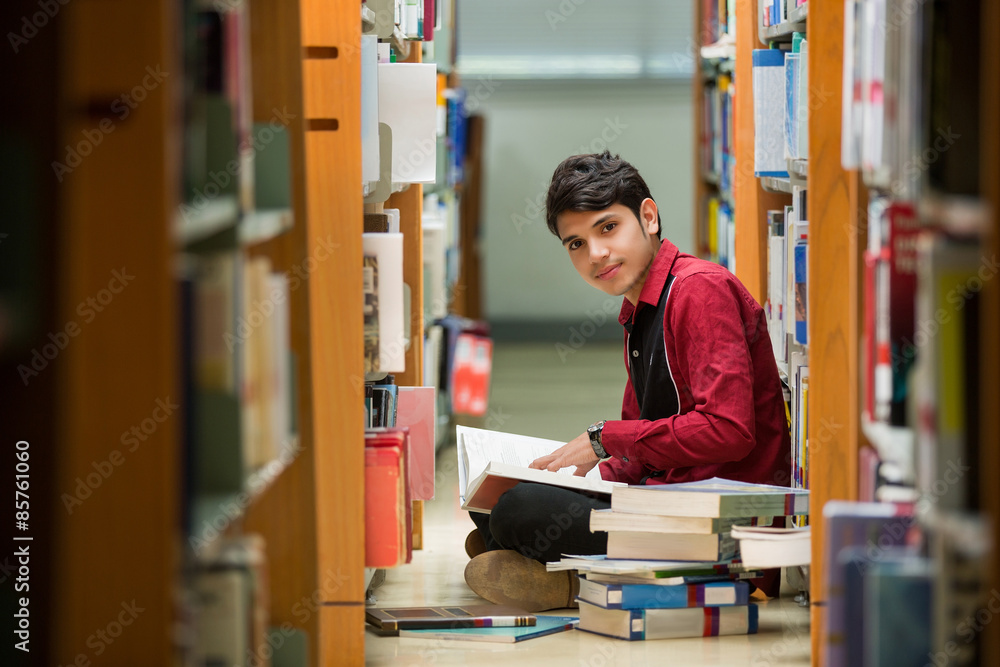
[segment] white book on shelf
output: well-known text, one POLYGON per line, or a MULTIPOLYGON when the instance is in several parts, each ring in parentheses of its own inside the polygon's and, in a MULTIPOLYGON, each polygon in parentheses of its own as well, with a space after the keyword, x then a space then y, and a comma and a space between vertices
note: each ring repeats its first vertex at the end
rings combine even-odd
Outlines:
POLYGON ((362 183, 379 181, 380 172, 379 155, 380 155, 379 124, 378 48, 378 39, 376 35, 361 35, 361 124, 362 146, 362 183))
POLYGON ((752 75, 754 130, 754 173, 756 177, 767 176, 788 177, 784 151, 783 123, 784 117, 784 65, 785 53, 778 49, 754 49, 752 57, 752 75))
POLYGON ((734 526, 731 534, 733 539, 739 542, 741 558, 744 567, 753 568, 772 568, 808 565, 811 561, 811 532, 810 528, 789 528, 750 526, 734 526))
POLYGON ((380 63, 378 67, 379 107, 379 120, 392 128, 392 183, 432 183, 436 182, 437 112, 437 88, 436 65, 432 63, 380 63))
POLYGON ((405 371, 405 348, 403 270, 403 235, 391 233, 364 233, 362 237, 363 241, 363 254, 377 257, 378 273, 378 292, 379 358, 378 371, 393 373, 405 371))

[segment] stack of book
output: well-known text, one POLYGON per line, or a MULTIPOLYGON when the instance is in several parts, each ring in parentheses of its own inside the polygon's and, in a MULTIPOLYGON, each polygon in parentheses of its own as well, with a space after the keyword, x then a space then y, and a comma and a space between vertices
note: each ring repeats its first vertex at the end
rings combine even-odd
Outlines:
POLYGON ((732 527, 764 523, 761 517, 802 515, 808 513, 808 490, 745 483, 715 478, 698 482, 652 486, 614 487, 611 496, 611 509, 591 512, 591 531, 608 531, 607 557, 567 558, 549 565, 549 569, 577 569, 580 574, 580 630, 631 640, 756 633, 757 607, 749 603, 749 579, 763 575, 739 562, 737 546, 731 535, 732 527))

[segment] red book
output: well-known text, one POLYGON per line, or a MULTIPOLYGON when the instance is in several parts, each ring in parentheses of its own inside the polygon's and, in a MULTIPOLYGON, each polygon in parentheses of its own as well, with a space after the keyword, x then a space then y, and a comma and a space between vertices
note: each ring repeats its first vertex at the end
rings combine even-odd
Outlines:
POLYGON ((486 413, 491 372, 492 350, 492 341, 488 338, 462 332, 457 338, 455 347, 451 378, 452 408, 454 413, 475 416, 484 416, 486 413))
POLYGON ((406 455, 408 436, 407 431, 400 429, 373 429, 365 432, 365 529, 366 567, 387 568, 410 562, 412 555, 412 510, 406 478, 406 455))

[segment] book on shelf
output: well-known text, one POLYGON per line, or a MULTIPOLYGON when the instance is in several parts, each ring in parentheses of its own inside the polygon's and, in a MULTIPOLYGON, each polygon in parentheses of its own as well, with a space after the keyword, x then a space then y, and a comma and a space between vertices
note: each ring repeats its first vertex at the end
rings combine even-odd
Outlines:
POLYGON ((375 258, 377 267, 377 279, 373 287, 377 295, 377 315, 379 348, 378 363, 371 371, 392 373, 405 371, 405 347, 406 335, 404 325, 403 244, 403 235, 398 233, 362 233, 363 255, 375 258))
POLYGON ((809 514, 809 494, 808 490, 714 478, 706 480, 651 486, 632 486, 616 487, 612 495, 612 509, 618 511, 675 516, 708 517, 747 517, 809 514))
POLYGON ((466 333, 460 333, 457 338, 453 354, 451 383, 452 413, 483 417, 486 413, 492 366, 492 340, 488 337, 466 333))
POLYGON ((675 609, 607 609, 581 601, 579 629, 597 634, 634 641, 638 640, 756 634, 758 625, 758 607, 754 604, 719 607, 698 607, 675 609))
POLYGON ((519 627, 485 627, 418 629, 399 629, 399 637, 404 638, 456 641, 471 641, 497 643, 514 643, 575 629, 579 622, 578 617, 537 615, 534 625, 519 627))
POLYGON ((434 386, 411 387, 399 386, 398 391, 396 417, 396 427, 407 428, 409 432, 409 470, 407 478, 413 500, 430 500, 434 498, 435 488, 435 460, 436 390, 434 386))
POLYGON ((536 626, 537 616, 515 607, 489 604, 467 605, 383 608, 373 607, 366 608, 366 622, 383 633, 396 633, 402 630, 474 627, 475 628, 536 626))
POLYGON ((224 539, 213 554, 206 560, 198 563, 192 579, 192 587, 195 597, 195 655, 200 664, 240 664, 249 650, 265 642, 269 616, 269 583, 265 542, 260 535, 248 534, 233 538, 224 539))
MULTIPOLYGON (((991 269, 980 245, 929 232, 920 235, 917 242, 916 322, 920 323, 909 346, 919 351, 914 373, 917 378, 915 396, 917 414, 922 416, 915 427, 917 488, 935 501, 935 506, 942 510, 975 510, 979 502, 978 476, 967 472, 976 470, 979 464, 979 378, 980 348, 987 341, 980 341, 980 284, 991 269)), ((996 270, 995 256, 992 271, 996 270)))
POLYGON ((731 559, 736 556, 736 544, 729 532, 710 534, 661 533, 624 531, 616 530, 608 533, 607 556, 613 559, 658 559, 682 561, 719 561, 731 559))
POLYGON ((551 485, 609 495, 612 488, 626 486, 620 483, 601 480, 599 465, 581 477, 572 474, 572 467, 556 472, 527 468, 530 463, 564 445, 564 442, 460 426, 456 430, 459 482, 459 494, 463 510, 489 513, 501 494, 523 481, 551 485))
POLYGON ((754 176, 758 177, 765 176, 788 177, 787 165, 784 153, 784 75, 785 52, 779 49, 754 49, 752 55, 753 111, 754 117, 754 176))
POLYGON ((379 367, 380 340, 379 331, 378 276, 378 258, 373 255, 363 255, 363 296, 364 356, 364 370, 366 374, 375 372, 379 367))
POLYGON ((410 561, 412 551, 411 506, 406 478, 407 471, 406 456, 408 433, 402 430, 381 429, 365 431, 365 567, 384 568, 394 567, 410 561))
POLYGON ((887 550, 863 575, 864 659, 864 664, 879 665, 913 665, 926 664, 927 658, 932 652, 932 603, 933 583, 936 577, 935 569, 930 560, 905 549, 887 550))
POLYGON ((607 583, 581 577, 579 583, 579 600, 607 609, 654 609, 725 606, 749 604, 749 584, 744 581, 716 582, 673 585, 607 583))
POLYGON ((591 509, 590 524, 590 532, 603 531, 626 531, 664 533, 709 534, 727 532, 735 525, 769 525, 773 517, 765 516, 748 518, 744 517, 730 518, 706 517, 684 517, 622 512, 609 509, 591 509))
POLYGON ((832 667, 846 666, 854 664, 847 661, 848 649, 844 642, 844 635, 848 626, 848 621, 845 594, 845 583, 849 567, 858 567, 856 562, 848 563, 841 561, 841 552, 852 547, 868 548, 875 544, 874 552, 866 554, 867 560, 863 565, 867 567, 889 547, 902 545, 914 520, 911 506, 888 503, 860 503, 841 501, 829 501, 824 505, 823 514, 825 540, 823 546, 824 572, 827 608, 823 618, 820 639, 823 663, 832 667))
POLYGON ((432 183, 436 181, 437 151, 437 88, 436 65, 432 63, 378 63, 378 120, 392 128, 392 183, 432 183))
POLYGON ((808 527, 802 528, 786 528, 757 526, 753 527, 735 526, 732 531, 732 538, 738 541, 741 561, 747 567, 756 567, 764 569, 805 565, 811 563, 811 531, 808 527))

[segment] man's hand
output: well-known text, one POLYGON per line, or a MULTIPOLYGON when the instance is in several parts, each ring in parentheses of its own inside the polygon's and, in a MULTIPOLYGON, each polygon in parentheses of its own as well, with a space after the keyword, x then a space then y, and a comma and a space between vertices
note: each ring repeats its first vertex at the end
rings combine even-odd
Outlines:
POLYGON ((557 471, 570 466, 577 466, 574 475, 579 476, 585 476, 599 461, 591 443, 588 433, 584 433, 548 455, 539 458, 530 463, 529 468, 557 471))

